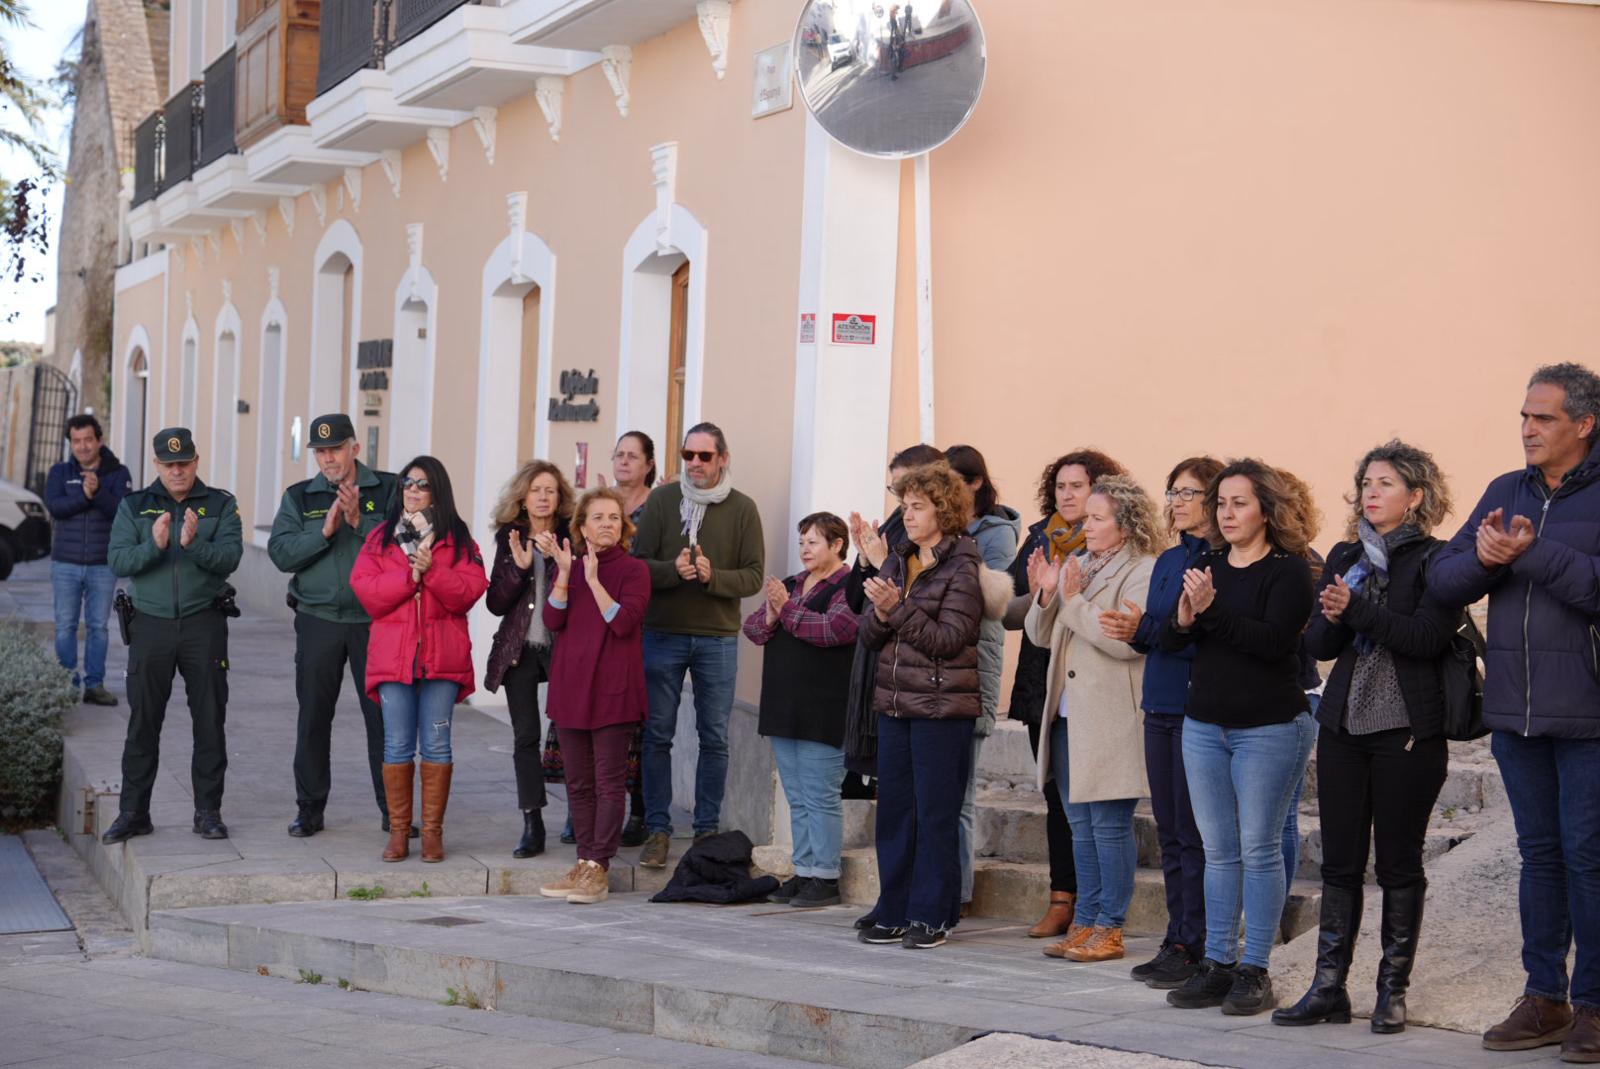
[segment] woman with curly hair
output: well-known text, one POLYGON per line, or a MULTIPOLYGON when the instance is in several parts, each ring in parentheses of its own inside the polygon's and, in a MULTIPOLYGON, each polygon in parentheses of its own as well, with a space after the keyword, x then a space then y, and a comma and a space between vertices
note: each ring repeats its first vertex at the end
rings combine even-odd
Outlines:
POLYGON ((1123 926, 1133 893, 1138 853, 1133 831, 1135 805, 1149 792, 1142 755, 1142 712, 1138 704, 1144 657, 1125 642, 1106 635, 1101 619, 1127 602, 1144 603, 1156 555, 1164 543, 1153 502, 1138 484, 1126 476, 1107 476, 1097 480, 1086 502, 1083 531, 1087 556, 1054 563, 1041 548, 1030 562, 1038 592, 1024 622, 1029 639, 1050 652, 1041 736, 1052 743, 1037 752, 1038 784, 1054 779, 1072 829, 1078 889, 1073 923, 1063 940, 1044 949, 1046 955, 1081 962, 1117 960, 1124 956, 1123 926))
POLYGON ((1396 439, 1369 451, 1356 468, 1347 539, 1331 550, 1319 588, 1320 612, 1314 615, 1306 636, 1307 650, 1319 660, 1335 662, 1318 710, 1317 777, 1323 840, 1322 889, 1317 965, 1310 989, 1294 1006, 1273 1013, 1274 1024, 1299 1025, 1350 1021, 1351 1003, 1345 986, 1362 915, 1364 874, 1370 845, 1375 843, 1377 883, 1383 888, 1380 960, 1372 1032, 1402 1032, 1406 1023, 1406 994, 1419 936, 1426 885, 1422 852, 1429 819, 1447 774, 1448 752, 1443 732, 1444 695, 1438 668, 1457 625, 1457 613, 1426 593, 1425 573, 1428 556, 1442 543, 1431 535, 1452 507, 1447 484, 1432 455, 1396 439))
POLYGON ((983 610, 979 549, 965 536, 972 491, 944 461, 911 469, 894 482, 908 541, 886 557, 878 575, 864 581, 864 592, 871 605, 860 624, 864 641, 879 657, 873 708, 878 715, 876 842, 880 888, 872 925, 857 933, 861 942, 921 949, 941 946, 960 913, 959 818, 971 749, 973 722, 981 713, 977 642, 983 610))
MULTIPOLYGON (((1039 590, 1031 586, 1028 562, 1035 551, 1042 548, 1057 565, 1084 552, 1083 520, 1090 489, 1100 477, 1126 474, 1118 462, 1094 449, 1079 449, 1060 456, 1045 467, 1036 490, 1041 519, 1032 524, 1009 569, 1013 582, 1014 599, 1003 620, 1006 630, 1023 630, 1026 611, 1039 590)), ((1026 933, 1033 938, 1054 938, 1065 934, 1072 923, 1077 886, 1072 835, 1058 791, 1047 781, 1043 791, 1046 801, 1046 832, 1050 873, 1050 901, 1044 916, 1026 933)), ((1041 737, 1040 722, 1046 699, 1046 675, 1050 652, 1033 644, 1024 632, 1021 638, 1007 717, 1027 725, 1032 750, 1048 749, 1048 740, 1041 737)))
POLYGON ((1169 1004, 1184 1008, 1220 1006, 1226 1015, 1253 1015, 1275 1003, 1267 965, 1288 890, 1280 838, 1286 814, 1313 743, 1314 727, 1300 680, 1299 644, 1314 603, 1311 567, 1305 555, 1317 529, 1316 509, 1304 482, 1259 461, 1248 459, 1230 462, 1207 487, 1205 511, 1213 546, 1185 574, 1177 609, 1162 625, 1158 643, 1171 654, 1193 647, 1194 657, 1183 738, 1185 773, 1205 852, 1206 958, 1183 986, 1168 993, 1169 1004), (1241 908, 1246 936, 1242 958, 1238 951, 1241 908))
POLYGON ((532 857, 544 852, 546 833, 542 818, 547 793, 542 767, 538 686, 549 679, 551 637, 541 615, 553 573, 553 565, 535 544, 538 535, 548 533, 565 539, 574 504, 574 491, 559 468, 548 461, 535 459, 524 463, 506 485, 492 513, 496 548, 486 599, 487 608, 501 619, 488 657, 484 686, 491 693, 504 684, 513 734, 513 763, 524 826, 522 835, 511 856, 518 858, 532 857))

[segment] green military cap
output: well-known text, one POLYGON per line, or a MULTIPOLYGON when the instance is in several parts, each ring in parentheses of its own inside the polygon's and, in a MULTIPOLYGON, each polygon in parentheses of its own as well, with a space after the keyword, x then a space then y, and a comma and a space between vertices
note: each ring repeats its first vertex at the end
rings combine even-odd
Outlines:
POLYGON ((165 463, 195 460, 197 455, 190 428, 182 427, 171 427, 160 431, 153 437, 153 447, 155 456, 158 461, 165 463))
POLYGON ((356 433, 349 415, 341 413, 334 413, 317 417, 310 425, 308 447, 313 448, 324 448, 335 447, 355 438, 356 433))

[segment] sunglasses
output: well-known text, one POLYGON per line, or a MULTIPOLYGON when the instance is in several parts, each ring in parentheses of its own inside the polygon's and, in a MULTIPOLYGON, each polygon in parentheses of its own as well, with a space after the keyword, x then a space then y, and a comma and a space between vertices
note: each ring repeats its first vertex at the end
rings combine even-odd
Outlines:
POLYGON ((686 462, 698 459, 702 463, 710 463, 718 454, 714 451, 698 451, 685 449, 681 451, 681 458, 686 462))
POLYGON ((414 489, 426 491, 430 489, 430 482, 425 478, 404 477, 401 481, 401 485, 403 489, 414 489))

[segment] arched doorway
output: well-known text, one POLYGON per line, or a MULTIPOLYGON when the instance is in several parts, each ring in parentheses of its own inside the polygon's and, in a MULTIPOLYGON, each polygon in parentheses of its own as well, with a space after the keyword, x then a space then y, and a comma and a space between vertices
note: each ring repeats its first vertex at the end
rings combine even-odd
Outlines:
POLYGON ((256 531, 268 531, 275 515, 281 489, 283 444, 281 435, 283 419, 284 327, 281 318, 274 318, 270 308, 262 329, 257 430, 257 454, 253 522, 256 531))
POLYGON ((136 346, 128 360, 124 415, 126 454, 121 458, 130 471, 131 482, 134 487, 143 487, 149 479, 146 471, 147 459, 149 362, 145 349, 136 346))

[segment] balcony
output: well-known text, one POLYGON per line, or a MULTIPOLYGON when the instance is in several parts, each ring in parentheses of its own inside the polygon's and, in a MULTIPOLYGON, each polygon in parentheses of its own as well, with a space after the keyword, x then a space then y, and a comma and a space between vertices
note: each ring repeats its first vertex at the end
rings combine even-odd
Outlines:
POLYGON ((315 94, 319 56, 320 0, 241 0, 238 20, 235 124, 235 138, 240 148, 245 148, 285 127, 306 125, 305 107, 315 94))
POLYGON ((426 4, 435 12, 436 20, 427 28, 396 44, 385 56, 384 67, 396 103, 409 106, 453 109, 465 112, 480 106, 497 107, 529 92, 539 75, 569 76, 599 61, 599 54, 515 44, 506 30, 505 8, 467 3, 442 4, 431 0, 400 0, 398 11, 405 13, 415 4, 426 4), (441 6, 452 9, 438 14, 441 6))
POLYGON ((192 82, 179 90, 164 106, 165 130, 161 189, 169 189, 192 178, 198 157, 202 135, 201 127, 204 108, 204 86, 202 82, 192 82))
POLYGON ((316 92, 320 97, 361 69, 381 67, 388 37, 392 0, 324 0, 320 24, 316 92))
POLYGON ((161 171, 164 125, 163 116, 160 110, 152 113, 138 125, 135 131, 135 174, 132 206, 136 208, 154 198, 161 189, 161 171))
POLYGON ((393 13, 394 25, 394 41, 397 46, 413 38, 458 8, 468 5, 477 5, 480 0, 398 0, 393 13))
POLYGON ((697 17, 696 0, 652 0, 642 3, 632 0, 501 0, 506 16, 506 28, 515 42, 585 52, 596 52, 609 45, 636 45, 697 17))
POLYGON ((201 140, 198 167, 204 168, 225 156, 238 152, 235 136, 235 78, 237 63, 236 50, 231 48, 204 70, 204 109, 201 122, 201 140))

